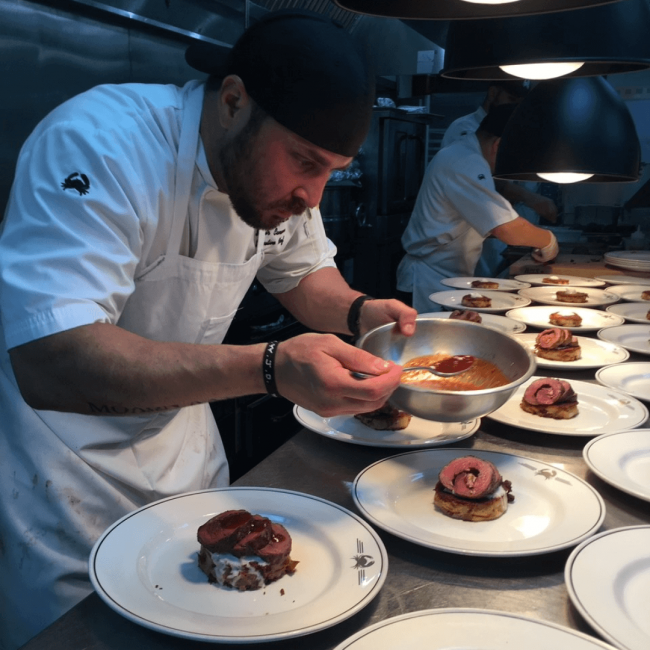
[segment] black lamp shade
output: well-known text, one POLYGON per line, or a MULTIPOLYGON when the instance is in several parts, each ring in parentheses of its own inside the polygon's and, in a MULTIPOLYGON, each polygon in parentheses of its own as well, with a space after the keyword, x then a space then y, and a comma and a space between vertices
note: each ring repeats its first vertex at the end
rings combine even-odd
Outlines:
POLYGON ((500 69, 499 65, 532 64, 550 62, 584 62, 584 66, 565 76, 590 76, 643 70, 650 67, 650 8, 645 0, 624 0, 616 3, 590 8, 531 17, 514 17, 489 20, 454 21, 449 24, 446 42, 444 68, 440 73, 445 77, 461 79, 488 80, 512 79, 516 78, 500 69))
POLYGON ((336 5, 349 11, 368 15, 406 19, 449 20, 490 18, 497 17, 533 15, 595 6, 618 0, 520 0, 497 4, 484 4, 462 0, 333 0, 336 5))
POLYGON ((601 77, 551 79, 540 82, 532 89, 514 112, 505 128, 496 157, 495 177, 506 179, 539 181, 538 173, 556 173, 565 172, 593 174, 586 182, 633 182, 639 179, 641 151, 640 143, 632 117, 624 102, 610 85, 601 77))

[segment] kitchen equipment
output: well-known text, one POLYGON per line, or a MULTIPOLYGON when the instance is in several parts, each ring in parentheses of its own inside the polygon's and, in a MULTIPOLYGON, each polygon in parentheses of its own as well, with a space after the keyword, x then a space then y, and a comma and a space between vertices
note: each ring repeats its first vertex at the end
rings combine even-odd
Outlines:
POLYGON ((379 357, 401 365, 418 356, 437 353, 470 355, 494 364, 509 379, 509 383, 503 386, 472 391, 456 391, 425 389, 402 383, 389 399, 391 405, 420 418, 442 422, 460 422, 483 416, 497 409, 507 401, 514 391, 534 373, 536 366, 535 358, 525 347, 506 334, 471 322, 437 318, 417 317, 414 336, 406 337, 397 331, 394 323, 383 325, 367 333, 358 340, 357 346, 379 357))

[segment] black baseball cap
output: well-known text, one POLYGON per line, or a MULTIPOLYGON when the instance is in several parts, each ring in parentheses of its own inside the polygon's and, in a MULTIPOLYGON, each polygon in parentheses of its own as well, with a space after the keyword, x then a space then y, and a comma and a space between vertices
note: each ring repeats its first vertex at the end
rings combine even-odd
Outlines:
POLYGON ((283 126, 317 146, 340 155, 355 157, 370 127, 375 96, 374 78, 359 46, 341 25, 323 15, 301 10, 282 10, 269 13, 245 31, 229 51, 224 62, 223 50, 201 41, 191 45, 186 52, 186 60, 194 68, 206 73, 223 77, 233 73, 241 78, 249 94, 260 107, 283 126))
POLYGON ((497 137, 501 137, 509 120, 514 112, 517 108, 518 104, 512 103, 508 103, 492 107, 481 122, 477 130, 478 131, 486 132, 497 137))

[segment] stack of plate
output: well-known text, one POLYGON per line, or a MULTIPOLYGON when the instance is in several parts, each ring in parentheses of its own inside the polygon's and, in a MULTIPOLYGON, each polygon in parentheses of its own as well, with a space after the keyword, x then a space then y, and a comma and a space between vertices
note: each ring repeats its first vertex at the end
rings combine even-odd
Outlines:
POLYGON ((629 270, 641 272, 650 272, 650 252, 646 251, 616 251, 614 252, 605 253, 604 259, 607 264, 629 270))

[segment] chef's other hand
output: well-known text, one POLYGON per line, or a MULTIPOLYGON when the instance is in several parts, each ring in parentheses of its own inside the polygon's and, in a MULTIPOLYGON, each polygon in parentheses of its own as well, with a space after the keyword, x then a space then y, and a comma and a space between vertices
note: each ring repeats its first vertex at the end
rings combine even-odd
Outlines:
POLYGON ((552 232, 548 231, 551 237, 551 242, 541 249, 535 249, 531 254, 532 258, 537 262, 541 263, 545 263, 556 258, 559 252, 559 248, 556 236, 552 232))
POLYGON ((533 209, 540 217, 552 223, 556 223, 558 212, 556 204, 549 198, 539 194, 535 194, 529 202, 530 203, 529 207, 533 209))
POLYGON ((279 343, 275 358, 275 377, 278 393, 291 401, 324 417, 353 414, 372 411, 382 407, 400 383, 401 366, 383 360, 365 351, 348 344, 335 335, 310 333, 297 336, 279 343), (367 379, 357 379, 352 376, 351 370, 374 375, 367 379))
POLYGON ((379 299, 367 301, 362 306, 359 323, 361 335, 369 331, 387 323, 396 322, 400 332, 406 336, 410 336, 414 334, 415 330, 415 322, 417 315, 417 311, 398 300, 392 299, 387 300, 379 299))

